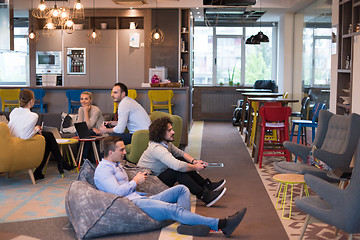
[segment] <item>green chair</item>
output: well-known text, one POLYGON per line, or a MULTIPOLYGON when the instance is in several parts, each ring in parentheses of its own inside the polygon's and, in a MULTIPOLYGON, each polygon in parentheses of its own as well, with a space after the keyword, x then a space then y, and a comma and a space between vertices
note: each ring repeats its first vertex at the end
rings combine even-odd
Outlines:
POLYGON ((149 130, 138 130, 133 134, 131 144, 126 145, 125 147, 126 153, 127 151, 126 158, 127 160, 135 164, 137 164, 142 154, 146 149, 148 147, 149 139, 149 130))
MULTIPOLYGON (((138 162, 141 156, 146 149, 147 149, 149 141, 149 131, 147 130, 141 130, 137 131, 133 134, 131 144, 126 145, 125 148, 127 153, 126 155, 126 159, 131 162, 135 164, 138 162)), ((182 132, 182 118, 176 115, 171 115, 167 113, 158 111, 156 111, 151 114, 150 118, 152 122, 159 118, 166 116, 170 117, 173 122, 173 129, 175 132, 174 140, 173 144, 178 147, 180 143, 182 132)))
POLYGON ((179 147, 181 139, 182 131, 182 119, 180 116, 176 115, 172 115, 165 112, 157 111, 153 111, 155 112, 151 113, 150 118, 151 122, 152 122, 159 118, 167 116, 168 118, 169 116, 173 123, 173 129, 175 132, 175 134, 173 144, 177 147, 179 147))

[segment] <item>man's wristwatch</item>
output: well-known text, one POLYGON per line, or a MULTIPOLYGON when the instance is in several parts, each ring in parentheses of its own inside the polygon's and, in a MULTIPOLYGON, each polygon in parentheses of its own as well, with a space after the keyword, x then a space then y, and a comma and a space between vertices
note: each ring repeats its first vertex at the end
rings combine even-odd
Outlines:
POLYGON ((191 162, 192 165, 193 163, 196 159, 194 158, 191 162))

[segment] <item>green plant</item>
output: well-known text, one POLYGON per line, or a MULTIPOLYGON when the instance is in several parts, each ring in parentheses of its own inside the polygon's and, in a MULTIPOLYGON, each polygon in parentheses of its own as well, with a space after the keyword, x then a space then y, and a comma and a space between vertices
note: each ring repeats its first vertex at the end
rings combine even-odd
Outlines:
POLYGON ((229 85, 233 85, 234 82, 233 81, 235 74, 235 69, 236 69, 234 65, 233 70, 231 75, 230 73, 230 69, 228 69, 229 81, 229 85))

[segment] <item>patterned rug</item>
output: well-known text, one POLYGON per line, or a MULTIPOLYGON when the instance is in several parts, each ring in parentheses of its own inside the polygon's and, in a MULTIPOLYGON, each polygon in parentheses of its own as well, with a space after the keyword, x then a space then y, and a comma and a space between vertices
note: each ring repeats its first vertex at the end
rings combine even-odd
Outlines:
POLYGON ((5 174, 0 174, 0 223, 18 221, 40 219, 66 216, 64 204, 65 195, 70 182, 77 178, 77 172, 71 172, 65 171, 64 177, 63 179, 57 170, 56 163, 50 162, 43 180, 38 180, 36 185, 33 185, 27 171, 16 172, 7 179, 5 174))
MULTIPOLYGON (((258 172, 268 193, 268 194, 272 201, 275 209, 277 198, 277 192, 280 183, 273 179, 274 174, 275 175, 279 173, 273 168, 273 163, 277 161, 284 161, 284 158, 278 157, 264 157, 262 167, 260 170, 257 163, 256 167, 258 172)), ((330 226, 326 224, 317 221, 314 223, 309 224, 307 228, 303 239, 324 239, 346 240, 349 236, 340 229, 337 236, 335 234, 335 227, 330 226)), ((291 217, 290 219, 286 219, 282 218, 282 209, 277 210, 279 217, 288 235, 290 240, 299 238, 301 230, 304 224, 305 220, 306 214, 297 208, 293 202, 292 206, 291 217)), ((285 213, 284 217, 289 217, 290 187, 288 187, 288 190, 285 208, 285 213)), ((300 185, 294 185, 293 199, 299 198, 301 189, 300 185)), ((360 239, 360 235, 356 234, 353 239, 360 239)), ((248 149, 249 152, 251 156, 251 149, 248 149)), ((310 194, 314 194, 311 190, 310 190, 310 194)))

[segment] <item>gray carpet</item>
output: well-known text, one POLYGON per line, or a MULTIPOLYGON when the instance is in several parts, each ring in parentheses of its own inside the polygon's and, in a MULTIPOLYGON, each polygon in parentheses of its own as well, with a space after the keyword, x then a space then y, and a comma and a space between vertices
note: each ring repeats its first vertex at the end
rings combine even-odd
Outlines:
MULTIPOLYGON (((233 234, 233 238, 240 239, 288 239, 286 232, 281 223, 266 191, 244 144, 236 128, 232 126, 230 122, 205 122, 202 141, 201 157, 203 161, 214 162, 224 162, 224 168, 208 168, 201 173, 204 177, 208 177, 212 180, 219 180, 226 177, 227 182, 225 186, 227 191, 223 198, 210 208, 206 208, 202 203, 198 202, 196 210, 197 213, 214 217, 224 217, 233 213, 243 207, 247 207, 247 213, 242 222, 233 234)), ((217 234, 213 234, 206 239, 217 239, 224 236, 217 234)))
MULTIPOLYGON (((205 207, 203 203, 198 201, 196 212, 203 215, 213 217, 225 217, 232 214, 242 207, 246 206, 248 211, 243 221, 233 234, 233 239, 288 239, 285 231, 275 211, 242 140, 237 131, 229 122, 206 122, 204 128, 201 156, 203 160, 211 162, 224 162, 225 168, 207 168, 201 173, 204 177, 208 177, 213 180, 219 180, 223 178, 227 180, 227 191, 223 198, 213 206, 209 208, 205 207)), ((56 218, 0 224, 0 239, 3 239, 1 233, 2 232, 29 236, 41 239, 64 240, 77 239, 72 228, 68 226, 68 221, 66 217, 56 218)), ((132 234, 125 234, 100 238, 108 240, 117 239, 142 240, 144 239, 151 240, 158 239, 160 231, 153 231, 151 232, 132 234)), ((223 239, 226 237, 221 233, 213 233, 205 239, 223 239)))

